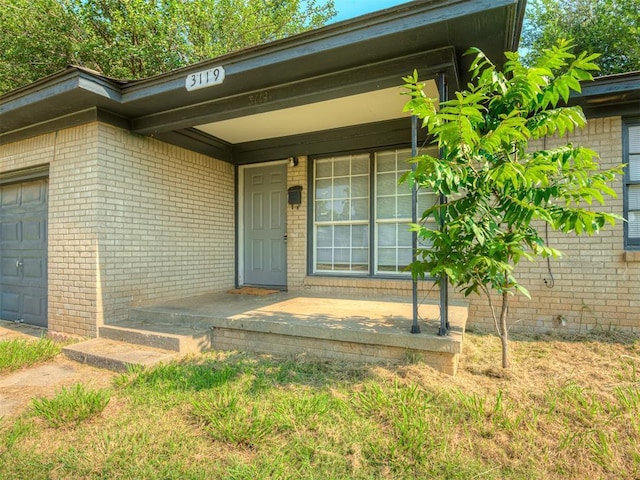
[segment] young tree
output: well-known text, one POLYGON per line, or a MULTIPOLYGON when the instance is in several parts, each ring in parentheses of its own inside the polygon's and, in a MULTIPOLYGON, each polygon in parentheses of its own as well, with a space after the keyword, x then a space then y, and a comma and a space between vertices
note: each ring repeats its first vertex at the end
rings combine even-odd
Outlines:
POLYGON ((527 52, 527 59, 532 60, 545 48, 551 47, 559 38, 572 38, 577 51, 602 52, 598 62, 602 75, 620 73, 640 70, 640 7, 637 0, 532 0, 527 6, 521 42, 521 47, 527 52))
POLYGON ((111 77, 133 79, 151 76, 247 47, 268 42, 324 25, 335 13, 333 0, 219 0, 195 1, 173 0, 0 0, 0 93, 24 85, 74 64, 91 68, 111 77))
POLYGON ((547 136, 562 135, 587 124, 580 106, 558 106, 562 101, 566 104, 571 90, 580 91, 580 82, 593 79, 590 72, 598 68, 593 62, 597 55, 572 55, 572 45, 562 40, 557 45, 541 53, 535 66, 524 67, 517 53, 507 52, 504 72, 498 71, 485 55, 477 49, 469 50, 476 55, 471 67, 472 79, 467 90, 456 93, 455 98, 437 105, 435 99, 426 98, 416 73, 404 79, 411 98, 404 109, 420 118, 440 150, 439 158, 424 154, 415 158, 416 170, 404 177, 445 197, 447 201, 427 209, 422 216, 422 221, 411 227, 429 247, 420 249, 411 267, 414 277, 424 277, 426 273, 441 280, 443 275, 466 295, 484 293, 488 299, 502 347, 502 367, 508 367, 508 313, 510 296, 517 292, 530 296, 516 278, 513 270, 522 258, 557 257, 560 252, 546 245, 537 228, 546 223, 553 229, 568 233, 593 235, 608 223, 614 224, 617 215, 596 211, 589 207, 594 201, 603 203, 605 194, 616 196, 608 185, 622 169, 599 171, 596 151, 570 144, 546 150, 528 150, 529 141, 547 136), (493 307, 492 291, 498 293, 502 302, 499 315, 493 307), (440 229, 429 228, 426 219, 434 219, 440 229))

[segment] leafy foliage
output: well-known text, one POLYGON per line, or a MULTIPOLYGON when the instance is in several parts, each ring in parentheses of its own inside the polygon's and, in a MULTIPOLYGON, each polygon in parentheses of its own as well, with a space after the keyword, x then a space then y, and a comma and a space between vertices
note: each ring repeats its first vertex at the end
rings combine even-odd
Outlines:
POLYGON ((84 66, 112 77, 134 79, 151 76, 247 47, 257 45, 321 26, 335 14, 333 0, 222 0, 201 2, 172 0, 0 0, 0 92, 7 91, 63 69, 69 64, 84 66))
POLYGON ((521 44, 528 53, 528 60, 534 60, 543 49, 552 46, 559 38, 572 38, 578 51, 602 52, 599 62, 602 74, 612 74, 640 70, 640 10, 637 0, 534 0, 528 3, 521 44))
POLYGON ((580 91, 580 81, 591 80, 597 55, 571 54, 572 45, 562 40, 556 46, 541 53, 537 63, 530 67, 524 66, 517 53, 507 52, 504 71, 500 72, 483 53, 474 48, 468 52, 477 55, 471 66, 473 81, 465 91, 457 92, 454 98, 438 106, 435 99, 426 98, 416 74, 405 79, 411 99, 404 108, 420 118, 440 150, 440 158, 424 155, 415 158, 415 172, 405 175, 420 186, 449 198, 446 203, 437 204, 423 212, 422 221, 411 227, 431 247, 420 249, 411 267, 414 276, 446 277, 466 294, 485 293, 491 303, 491 290, 504 296, 500 321, 494 316, 499 334, 506 342, 507 295, 520 292, 528 296, 528 292, 515 278, 514 269, 521 259, 557 257, 561 252, 546 245, 536 227, 544 223, 561 232, 593 235, 608 223, 613 224, 617 216, 588 208, 593 203, 603 203, 605 195, 616 195, 608 184, 621 169, 602 171, 598 169, 596 152, 585 147, 571 144, 544 150, 529 150, 529 141, 555 135, 561 136, 585 125, 586 120, 579 106, 560 106, 568 101, 571 91, 580 91), (430 227, 426 219, 434 219, 441 228, 430 227))

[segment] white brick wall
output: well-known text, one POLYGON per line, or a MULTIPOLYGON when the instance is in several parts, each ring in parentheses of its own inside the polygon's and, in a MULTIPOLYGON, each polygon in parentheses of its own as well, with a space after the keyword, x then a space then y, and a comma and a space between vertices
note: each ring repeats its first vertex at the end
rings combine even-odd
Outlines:
MULTIPOLYGON (((517 267, 516 276, 532 295, 531 301, 520 295, 511 298, 510 319, 518 324, 515 328, 543 331, 555 329, 578 331, 596 328, 621 328, 640 333, 640 252, 624 252, 623 223, 619 221, 614 228, 605 228, 599 235, 592 237, 549 232, 549 245, 563 252, 563 258, 551 261, 551 269, 555 282, 553 289, 545 286, 544 279, 551 280, 546 261, 531 263, 524 260, 517 267)), ((295 276, 290 274, 290 289, 305 288, 319 293, 370 296, 411 298, 411 281, 405 280, 363 279, 327 277, 306 277, 300 282, 300 271, 307 268, 293 258, 290 249, 289 270, 297 272, 295 276)), ((622 122, 620 117, 590 119, 587 127, 563 138, 547 140, 548 146, 570 142, 596 150, 600 156, 601 168, 610 168, 622 164, 622 122)), ((494 325, 487 299, 474 295, 466 299, 450 288, 452 301, 464 300, 471 303, 468 324, 484 329, 493 329, 494 325)), ((623 211, 622 179, 618 179, 613 186, 618 195, 616 199, 607 198, 605 206, 596 208, 622 215, 623 211)), ((419 301, 438 302, 439 293, 430 282, 421 282, 419 301)), ((306 219, 296 218, 295 229, 306 229, 306 219)), ((493 305, 500 305, 497 297, 493 305)))
POLYGON ((125 317, 127 306, 233 288, 235 280, 235 218, 234 169, 230 164, 146 138, 131 135, 122 130, 100 124, 100 140, 101 154, 99 195, 101 199, 98 209, 99 258, 105 321, 115 320, 125 317))
MULTIPOLYGON (((544 278, 551 281, 546 260, 533 263, 522 261, 516 271, 516 275, 530 292, 532 299, 521 296, 512 297, 510 316, 513 321, 518 321, 517 328, 540 330, 560 330, 583 331, 595 328, 605 329, 621 328, 640 333, 640 262, 632 261, 633 255, 626 256, 624 250, 623 223, 618 221, 614 228, 608 226, 598 235, 591 237, 549 232, 549 245, 560 250, 564 255, 559 259, 550 261, 555 284, 553 288, 546 288, 544 278)), ((568 135, 560 140, 547 140, 547 145, 571 143, 593 149, 599 153, 601 168, 606 169, 622 164, 622 122, 620 117, 590 119, 586 128, 568 135)), ((488 328, 493 327, 487 303, 484 299, 472 297, 469 323, 488 328)), ((619 177, 612 186, 619 196, 614 199, 607 197, 605 206, 593 205, 599 210, 611 212, 623 216, 623 180, 619 177)), ((531 147, 543 147, 539 144, 531 147)))
MULTIPOLYGON (((0 173, 50 162, 49 213, 49 325, 52 330, 92 337, 101 323, 124 318, 128 306, 230 288, 234 285, 235 227, 234 169, 231 165, 147 138, 135 136, 114 127, 93 123, 52 133, 0 147, 0 173)), ((549 232, 549 244, 565 253, 561 259, 550 261, 555 285, 547 289, 543 279, 551 280, 545 261, 519 264, 516 275, 532 294, 532 301, 520 296, 512 297, 510 316, 522 328, 540 330, 556 329, 579 330, 616 327, 640 332, 640 254, 624 251, 622 222, 594 237, 578 237, 549 232)), ((303 202, 299 209, 287 207, 288 259, 288 286, 291 291, 307 289, 330 294, 411 298, 411 282, 400 280, 307 277, 307 235, 308 161, 302 156, 298 167, 288 169, 288 186, 303 185, 303 202)), ((598 150, 603 169, 622 163, 622 123, 619 117, 590 120, 587 128, 563 139, 598 150)), ((494 327, 486 299, 472 296, 468 324, 488 329, 494 327)), ((622 215, 622 180, 615 183, 618 199, 609 199, 603 209, 622 215)), ((429 282, 420 283, 420 301, 438 301, 438 292, 429 282)), ((453 291, 453 300, 462 298, 453 291)))
POLYGON ((147 138, 132 135, 120 129, 103 124, 91 123, 3 146, 0 152, 0 173, 46 163, 50 163, 48 239, 49 243, 48 288, 48 318, 50 331, 93 337, 102 323, 125 318, 129 306, 230 288, 234 286, 235 262, 234 168, 229 164, 147 138))
POLYGON ((96 208, 98 199, 96 193, 99 183, 99 153, 97 124, 90 124, 63 130, 56 133, 54 151, 50 160, 48 237, 48 321, 50 331, 85 336, 95 336, 96 321, 103 321, 100 300, 96 287, 97 278, 96 257, 98 251, 97 222, 96 208))
POLYGON ((288 166, 287 187, 298 186, 302 186, 302 201, 301 205, 292 207, 287 205, 287 279, 289 291, 296 291, 302 288, 307 269, 307 217, 309 188, 307 183, 308 173, 308 161, 306 156, 298 157, 299 163, 296 167, 292 167, 288 166))

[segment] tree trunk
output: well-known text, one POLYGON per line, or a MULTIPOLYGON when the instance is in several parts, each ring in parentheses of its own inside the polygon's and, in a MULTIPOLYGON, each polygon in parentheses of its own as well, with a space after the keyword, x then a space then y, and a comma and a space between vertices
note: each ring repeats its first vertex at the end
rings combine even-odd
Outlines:
POLYGON ((507 292, 503 292, 502 297, 502 304, 499 322, 499 333, 501 341, 502 347, 502 368, 509 368, 508 341, 507 315, 508 311, 508 303, 509 295, 507 292))

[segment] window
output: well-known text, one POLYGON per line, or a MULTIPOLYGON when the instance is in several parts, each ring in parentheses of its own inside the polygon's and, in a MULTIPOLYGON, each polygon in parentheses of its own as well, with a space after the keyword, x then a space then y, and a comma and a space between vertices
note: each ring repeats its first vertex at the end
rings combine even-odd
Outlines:
POLYGON ((624 131, 625 141, 625 163, 627 164, 625 176, 625 217, 627 221, 625 224, 625 246, 633 248, 640 248, 640 121, 626 123, 624 131))
MULTIPOLYGON (((411 192, 409 184, 398 184, 399 178, 411 168, 407 161, 411 156, 411 150, 397 150, 318 159, 314 162, 313 251, 313 272, 361 275, 392 275, 405 274, 404 269, 412 261, 411 235, 407 226, 411 221, 411 192)), ((418 214, 436 202, 434 193, 420 191, 418 195, 418 214)))
POLYGON ((369 174, 370 164, 369 155, 351 155, 315 161, 315 179, 314 184, 315 200, 314 205, 315 245, 315 271, 367 272, 369 267, 369 174))

